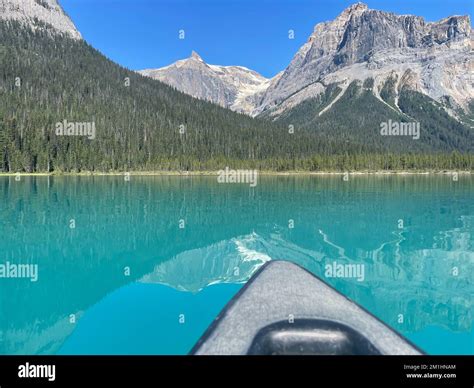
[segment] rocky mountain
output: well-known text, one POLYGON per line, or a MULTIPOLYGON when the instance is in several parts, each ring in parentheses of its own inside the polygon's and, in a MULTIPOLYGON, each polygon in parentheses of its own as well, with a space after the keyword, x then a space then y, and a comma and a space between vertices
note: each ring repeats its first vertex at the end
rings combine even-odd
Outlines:
POLYGON ((258 102, 271 84, 273 80, 264 77, 256 72, 240 66, 220 66, 207 64, 194 50, 189 58, 177 62, 169 66, 157 69, 151 69, 139 71, 140 74, 159 80, 181 91, 194 97, 209 101, 241 113, 251 114, 255 109, 258 102))
MULTIPOLYGON (((427 22, 420 16, 402 15, 370 9, 364 3, 356 3, 343 11, 335 20, 317 24, 307 42, 302 46, 286 69, 270 80, 265 78, 250 70, 236 66, 227 67, 208 65, 195 53, 191 58, 161 69, 141 71, 141 73, 160 80, 186 93, 212 101, 228 108, 254 116, 261 116, 274 119, 284 116, 304 102, 325 99, 325 103, 317 113, 318 118, 337 106, 337 102, 344 96, 350 85, 358 85, 361 89, 365 81, 371 83, 371 93, 376 100, 394 112, 406 116, 399 104, 401 90, 415 91, 441 105, 452 118, 460 119, 460 112, 472 112, 470 104, 474 96, 474 76, 473 35, 469 16, 451 16, 437 22, 427 22), (390 95, 390 102, 384 96, 390 95)), ((474 126, 474 121, 469 119, 470 126, 474 126)))
POLYGON ((308 99, 316 97, 325 92, 329 84, 337 84, 342 90, 321 114, 329 110, 336 100, 343 96, 348 86, 355 81, 361 84, 370 78, 374 81, 373 94, 383 103, 387 103, 379 96, 387 82, 393 83, 394 110, 400 111, 398 100, 400 91, 405 87, 423 94, 438 102, 442 102, 453 113, 457 109, 467 110, 474 95, 473 83, 474 59, 472 49, 473 37, 469 16, 452 16, 435 23, 428 23, 421 17, 409 15, 401 15, 370 9, 364 3, 357 3, 346 9, 333 21, 317 24, 307 43, 301 47, 279 80, 267 89, 255 113, 269 112, 271 116, 276 116, 308 99))
POLYGON ((35 29, 38 28, 46 29, 58 33, 65 34, 70 37, 77 40, 82 39, 81 35, 69 17, 67 16, 57 0, 0 0, 0 19, 9 20, 17 20, 35 29))

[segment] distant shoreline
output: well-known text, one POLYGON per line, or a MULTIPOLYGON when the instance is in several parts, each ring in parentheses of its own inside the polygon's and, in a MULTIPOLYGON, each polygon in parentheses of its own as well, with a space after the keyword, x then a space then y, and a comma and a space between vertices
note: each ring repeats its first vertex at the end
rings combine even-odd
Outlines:
MULTIPOLYGON (((73 176, 84 177, 107 176, 125 176, 126 173, 132 176, 217 176, 219 171, 131 171, 129 172, 75 172, 29 173, 0 173, 0 177, 14 177, 18 176, 29 177, 60 177, 73 176)), ((261 171, 257 170, 259 175, 264 176, 338 176, 348 174, 353 176, 357 175, 362 176, 366 175, 387 176, 422 175, 450 175, 454 173, 461 175, 471 175, 472 171, 445 170, 441 171, 352 171, 343 172, 341 171, 284 171, 280 172, 276 171, 261 171)))

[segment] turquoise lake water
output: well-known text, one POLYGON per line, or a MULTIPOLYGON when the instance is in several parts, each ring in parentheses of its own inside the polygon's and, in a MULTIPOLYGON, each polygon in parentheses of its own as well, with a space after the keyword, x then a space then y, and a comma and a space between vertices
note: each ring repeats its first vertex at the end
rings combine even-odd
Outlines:
POLYGON ((37 264, 38 279, 0 277, 0 354, 186 354, 218 313, 259 267, 269 260, 288 260, 303 266, 367 309, 430 354, 473 354, 474 177, 460 175, 456 182, 449 176, 356 176, 346 182, 340 177, 261 177, 255 189, 243 184, 219 184, 213 177, 134 177, 128 182, 121 177, 23 177, 17 182, 14 177, 0 177, 0 264, 37 264), (365 278, 326 278, 325 266, 336 262, 340 264, 364 264, 365 278))

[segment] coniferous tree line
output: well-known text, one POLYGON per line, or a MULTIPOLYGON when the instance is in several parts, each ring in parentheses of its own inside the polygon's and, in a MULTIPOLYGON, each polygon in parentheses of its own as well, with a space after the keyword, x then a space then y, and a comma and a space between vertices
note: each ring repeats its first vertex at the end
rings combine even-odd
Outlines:
POLYGON ((373 122, 385 116, 378 114, 362 117, 360 109, 366 109, 373 101, 356 87, 340 99, 350 107, 341 114, 330 110, 323 121, 308 124, 302 117, 309 109, 313 114, 338 93, 337 87, 329 88, 326 101, 310 101, 282 120, 258 119, 235 113, 210 103, 194 99, 159 82, 139 75, 112 62, 86 43, 51 34, 42 29, 30 30, 15 22, 0 22, 0 172, 48 172, 186 170, 216 170, 226 166, 280 171, 295 170, 455 169, 473 169, 474 159, 470 147, 461 145, 463 133, 454 131, 456 136, 447 135, 445 142, 420 143, 410 148, 394 139, 380 139, 373 122), (56 136, 55 123, 64 122, 93 122, 96 129, 95 139, 79 136, 56 136), (350 118, 351 108, 357 119, 350 118))
POLYGON ((375 96, 373 79, 368 79, 363 83, 356 81, 352 82, 342 96, 338 96, 343 92, 337 84, 330 84, 325 93, 319 97, 305 101, 294 109, 283 115, 279 120, 285 123, 296 123, 302 128, 315 131, 322 135, 331 135, 339 139, 344 139, 351 144, 363 141, 369 147, 383 147, 387 150, 399 153, 410 152, 418 154, 423 153, 448 153, 454 151, 473 154, 474 150, 474 132, 472 128, 449 115, 443 108, 441 104, 418 92, 403 88, 400 92, 397 104, 395 102, 395 79, 389 78, 384 85, 380 93, 381 101, 375 96), (390 122, 401 123, 419 123, 420 131, 420 139, 415 139, 409 136, 380 136, 380 124, 390 122), (324 110, 332 101, 336 101, 329 110, 319 117, 320 112, 324 110))

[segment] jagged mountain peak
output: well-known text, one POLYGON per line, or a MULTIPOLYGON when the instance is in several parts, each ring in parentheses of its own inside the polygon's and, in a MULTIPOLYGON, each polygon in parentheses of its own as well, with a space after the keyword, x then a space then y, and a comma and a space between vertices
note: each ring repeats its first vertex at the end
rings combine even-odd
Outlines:
POLYGON ((0 0, 0 19, 7 20, 16 20, 34 29, 45 27, 37 22, 46 23, 48 31, 65 34, 74 39, 82 39, 81 35, 69 17, 67 16, 57 0, 0 0))
POLYGON ((342 17, 346 17, 354 15, 359 15, 368 10, 369 8, 367 4, 360 2, 358 2, 351 5, 344 10, 339 16, 339 18, 342 17))
POLYGON ((197 61, 204 62, 202 58, 197 52, 193 50, 189 59, 192 59, 197 61))
POLYGON ((192 51, 191 56, 164 67, 156 69, 150 69, 139 71, 140 74, 156 79, 194 97, 210 101, 238 112, 252 114, 259 100, 271 81, 253 70, 240 66, 223 66, 207 64, 196 51, 192 51))

